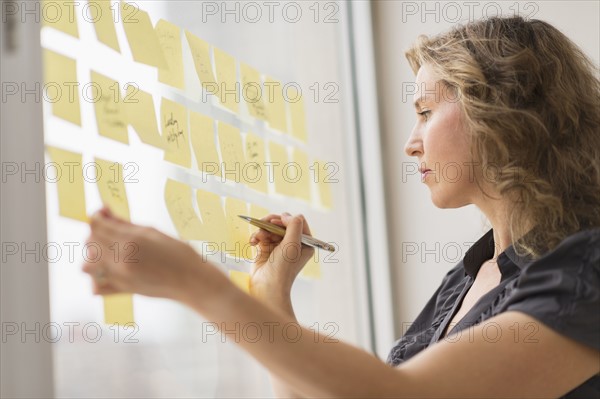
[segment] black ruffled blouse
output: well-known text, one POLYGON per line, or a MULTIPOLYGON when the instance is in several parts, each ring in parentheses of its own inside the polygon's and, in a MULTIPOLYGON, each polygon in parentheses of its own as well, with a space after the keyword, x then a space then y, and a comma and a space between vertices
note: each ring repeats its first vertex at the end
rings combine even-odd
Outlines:
MULTIPOLYGON (((600 351, 600 227, 578 232, 566 238, 554 249, 536 260, 517 256, 512 245, 498 256, 497 263, 501 273, 500 284, 481 297, 465 316, 448 332, 447 337, 473 326, 508 310, 516 310, 526 313, 559 333, 600 351)), ((464 258, 446 274, 441 284, 403 336, 395 344, 386 361, 395 367, 434 343, 438 342, 447 325, 456 313, 465 295, 471 286, 483 262, 492 258, 494 254, 493 229, 489 229, 466 253, 464 258)), ((600 398, 600 375, 595 375, 562 398, 600 398)))

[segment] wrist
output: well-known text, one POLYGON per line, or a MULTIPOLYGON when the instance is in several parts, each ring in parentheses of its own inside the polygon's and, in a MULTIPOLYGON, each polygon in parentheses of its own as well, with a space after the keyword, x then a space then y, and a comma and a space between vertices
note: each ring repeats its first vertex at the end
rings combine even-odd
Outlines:
POLYGON ((269 289, 254 287, 251 284, 250 291, 250 295, 258 299, 262 302, 272 307, 284 312, 290 316, 295 317, 292 304, 290 291, 286 289, 282 289, 281 287, 274 287, 269 289))
POLYGON ((251 281, 249 289, 250 295, 254 297, 262 300, 266 300, 285 303, 291 301, 291 289, 281 285, 271 285, 265 286, 251 281))

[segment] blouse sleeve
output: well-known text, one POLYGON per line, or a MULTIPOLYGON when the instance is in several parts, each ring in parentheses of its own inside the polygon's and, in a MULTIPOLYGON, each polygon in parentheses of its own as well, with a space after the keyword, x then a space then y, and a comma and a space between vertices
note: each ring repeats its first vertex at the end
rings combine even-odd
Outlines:
POLYGON ((583 344, 600 350, 600 227, 578 232, 568 237, 559 244, 556 249, 525 267, 518 278, 515 286, 504 307, 508 310, 520 311, 529 315, 561 334, 571 338, 583 344))

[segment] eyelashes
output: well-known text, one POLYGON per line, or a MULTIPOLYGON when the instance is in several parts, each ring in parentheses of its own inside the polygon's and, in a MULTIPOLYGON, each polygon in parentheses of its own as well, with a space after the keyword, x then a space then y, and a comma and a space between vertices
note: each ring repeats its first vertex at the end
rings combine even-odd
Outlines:
POLYGON ((427 116, 432 112, 429 110, 424 110, 426 111, 418 112, 417 114, 424 117, 427 121, 428 117, 427 116))

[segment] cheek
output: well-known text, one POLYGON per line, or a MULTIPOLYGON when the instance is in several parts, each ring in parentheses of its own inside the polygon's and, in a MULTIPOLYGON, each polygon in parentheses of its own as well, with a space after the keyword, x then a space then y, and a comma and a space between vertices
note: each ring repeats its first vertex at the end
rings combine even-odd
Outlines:
POLYGON ((456 125, 446 124, 436 126, 432 124, 428 133, 424 140, 425 156, 429 168, 437 170, 441 179, 447 183, 451 183, 451 187, 460 186, 465 190, 465 186, 474 183, 473 168, 474 168, 471 157, 469 143, 465 139, 465 135, 456 125))
POLYGON ((433 122, 428 128, 428 131, 424 139, 424 146, 427 160, 431 162, 439 162, 442 164, 458 160, 462 150, 458 135, 453 132, 446 123, 437 123, 433 122))
POLYGON ((460 110, 457 104, 445 103, 442 101, 434 112, 432 117, 427 123, 423 141, 426 161, 434 163, 439 162, 440 166, 452 162, 460 165, 470 160, 470 147, 468 141, 468 136, 462 124, 460 110))
POLYGON ((462 126, 457 112, 448 112, 441 118, 432 122, 430 127, 431 131, 428 144, 441 156, 448 162, 456 162, 461 164, 465 161, 470 159, 470 148, 467 135, 462 126))

